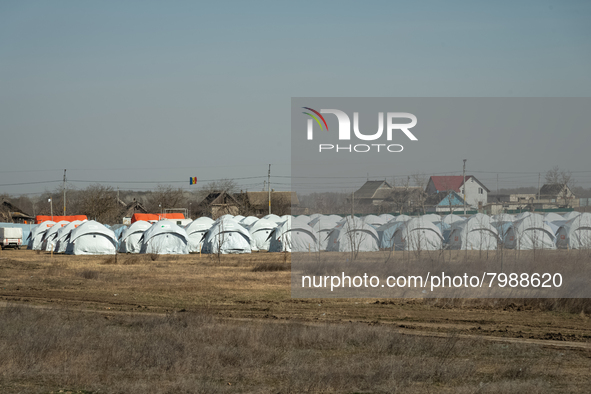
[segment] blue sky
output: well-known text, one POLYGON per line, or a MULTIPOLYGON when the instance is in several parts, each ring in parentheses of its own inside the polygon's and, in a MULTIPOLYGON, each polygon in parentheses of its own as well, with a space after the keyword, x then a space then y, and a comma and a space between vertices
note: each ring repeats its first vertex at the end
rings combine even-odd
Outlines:
MULTIPOLYGON (((71 180, 147 182, 117 184, 122 188, 151 188, 156 181, 184 181, 197 175, 200 180, 265 176, 269 162, 275 175, 290 175, 290 97, 590 97, 591 90, 591 3, 578 1, 462 2, 327 2, 155 2, 1 1, 0 6, 0 131, 4 148, 0 157, 0 186, 0 193, 34 193, 53 188, 58 184, 8 185, 61 179, 65 167, 71 180), (19 149, 5 148, 16 141, 19 149)), ((498 164, 497 172, 521 166, 520 160, 544 171, 557 164, 574 171, 588 169, 589 159, 566 154, 554 158, 526 157, 498 164)), ((252 190, 262 188, 262 179, 240 179, 240 186, 252 190)), ((457 171, 457 163, 445 160, 436 164, 439 171, 457 171)), ((433 163, 426 162, 420 172, 433 173, 433 163)), ((84 188, 88 182, 71 183, 84 188)))

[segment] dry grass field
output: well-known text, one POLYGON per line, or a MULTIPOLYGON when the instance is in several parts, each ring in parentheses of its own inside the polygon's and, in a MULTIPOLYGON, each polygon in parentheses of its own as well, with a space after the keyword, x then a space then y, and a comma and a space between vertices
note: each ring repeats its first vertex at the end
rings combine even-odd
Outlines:
POLYGON ((177 393, 253 392, 274 393, 326 392, 337 393, 438 393, 587 393, 591 384, 591 304, 590 300, 507 299, 291 299, 289 255, 264 253, 236 256, 182 256, 120 255, 116 257, 53 255, 24 250, 0 251, 0 392, 15 393, 99 392, 104 393, 177 393))

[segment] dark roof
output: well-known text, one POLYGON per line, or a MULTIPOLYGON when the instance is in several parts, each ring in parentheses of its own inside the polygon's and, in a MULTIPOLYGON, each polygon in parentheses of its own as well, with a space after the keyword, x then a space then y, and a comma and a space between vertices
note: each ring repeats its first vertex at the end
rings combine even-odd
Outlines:
MULTIPOLYGON (((444 191, 451 191, 460 192, 460 188, 463 184, 464 178, 461 174, 457 176, 431 176, 431 180, 433 183, 437 191, 441 192, 444 191)), ((475 177, 471 175, 466 175, 465 178, 467 182, 471 177, 485 189, 489 192, 491 191, 484 185, 475 177)))
POLYGON ((367 181, 361 188, 354 192, 354 199, 363 199, 365 198, 370 199, 382 199, 385 194, 381 190, 390 190, 393 188, 385 181, 367 181), (377 192, 380 190, 380 197, 378 197, 377 192))
POLYGON ((224 191, 220 192, 212 192, 202 200, 200 204, 213 205, 240 205, 236 198, 224 191))

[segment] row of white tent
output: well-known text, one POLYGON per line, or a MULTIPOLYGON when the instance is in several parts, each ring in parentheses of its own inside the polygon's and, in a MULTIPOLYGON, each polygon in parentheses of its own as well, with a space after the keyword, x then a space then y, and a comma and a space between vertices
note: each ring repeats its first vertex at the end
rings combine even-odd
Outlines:
POLYGON ((443 217, 433 214, 418 217, 383 215, 370 215, 363 217, 343 217, 336 215, 286 216, 268 215, 262 218, 225 215, 215 220, 203 216, 182 227, 168 220, 152 223, 137 221, 128 227, 121 225, 110 228, 94 221, 55 222, 45 222, 32 229, 28 244, 30 249, 72 254, 156 253, 161 254, 211 253, 248 253, 261 250, 274 252, 359 251, 377 251, 381 249, 408 250, 437 250, 445 248, 467 250, 495 250, 501 245, 509 249, 522 249, 591 248, 591 214, 570 212, 563 216, 554 213, 544 215, 527 212, 516 216, 506 214, 491 216, 479 214, 466 218, 451 214, 443 217))

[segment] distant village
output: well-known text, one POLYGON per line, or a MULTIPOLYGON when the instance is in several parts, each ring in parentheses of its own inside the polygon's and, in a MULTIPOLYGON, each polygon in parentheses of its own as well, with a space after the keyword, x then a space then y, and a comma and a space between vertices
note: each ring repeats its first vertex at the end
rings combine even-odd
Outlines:
MULTIPOLYGON (((68 191, 67 204, 69 214, 81 214, 104 223, 127 223, 134 213, 155 213, 180 212, 188 219, 206 216, 214 219, 225 214, 262 217, 270 213, 278 215, 340 214, 396 214, 419 215, 428 213, 469 215, 477 212, 493 215, 501 213, 517 213, 525 211, 540 212, 579 210, 588 211, 591 204, 591 198, 581 198, 575 195, 568 182, 553 182, 541 184, 536 193, 504 193, 493 192, 474 175, 452 175, 448 176, 431 176, 420 184, 392 185, 386 180, 368 180, 353 192, 319 192, 301 195, 294 191, 237 191, 231 180, 211 185, 197 193, 161 185, 157 190, 141 192, 119 191, 108 186, 94 185, 82 190, 68 191)), ((35 201, 27 197, 12 198, 4 194, 0 206, 0 223, 33 223, 37 215, 62 214, 63 198, 61 191, 47 192, 35 201)))

